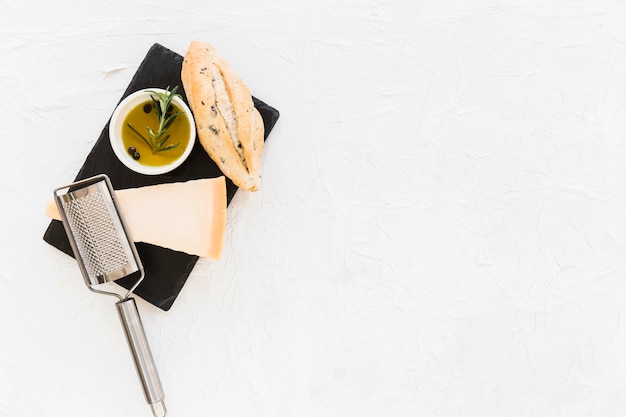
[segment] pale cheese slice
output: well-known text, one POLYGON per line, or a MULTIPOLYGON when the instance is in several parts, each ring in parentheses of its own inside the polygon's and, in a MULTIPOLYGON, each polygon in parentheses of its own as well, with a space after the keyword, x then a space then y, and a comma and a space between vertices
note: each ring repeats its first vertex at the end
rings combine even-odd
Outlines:
MULTIPOLYGON (((115 193, 134 242, 143 242, 206 258, 219 259, 221 255, 224 239, 226 223, 226 186, 224 177, 194 180, 185 182, 164 184, 119 190, 115 193)), ((49 201, 46 208, 46 216, 60 221, 60 215, 54 201, 49 201)))

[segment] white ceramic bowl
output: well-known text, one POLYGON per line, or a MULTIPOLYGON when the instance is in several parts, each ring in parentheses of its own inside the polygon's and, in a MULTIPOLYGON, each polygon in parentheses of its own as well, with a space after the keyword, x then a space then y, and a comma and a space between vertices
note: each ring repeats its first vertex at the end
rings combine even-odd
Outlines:
POLYGON ((109 126, 109 137, 112 148, 117 158, 128 168, 136 172, 147 175, 157 175, 169 172, 180 166, 184 162, 191 152, 195 143, 196 133, 195 123, 192 112, 182 99, 176 97, 171 101, 185 112, 189 124, 190 136, 187 146, 180 157, 169 164, 158 166, 148 166, 142 164, 131 156, 125 146, 122 140, 122 129, 127 113, 143 102, 152 100, 150 90, 162 93, 166 91, 159 88, 149 88, 134 92, 121 101, 113 113, 109 126))

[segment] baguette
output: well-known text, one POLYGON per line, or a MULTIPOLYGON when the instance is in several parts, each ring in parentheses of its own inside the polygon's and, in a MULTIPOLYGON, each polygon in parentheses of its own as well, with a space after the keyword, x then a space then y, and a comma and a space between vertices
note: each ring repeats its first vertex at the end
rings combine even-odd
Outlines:
POLYGON ((211 158, 225 175, 237 186, 252 191, 258 190, 260 179, 260 161, 263 148, 264 128, 262 119, 258 111, 254 106, 249 89, 235 73, 227 62, 217 54, 214 48, 207 43, 192 41, 183 60, 181 75, 184 90, 194 116, 200 143, 211 158))

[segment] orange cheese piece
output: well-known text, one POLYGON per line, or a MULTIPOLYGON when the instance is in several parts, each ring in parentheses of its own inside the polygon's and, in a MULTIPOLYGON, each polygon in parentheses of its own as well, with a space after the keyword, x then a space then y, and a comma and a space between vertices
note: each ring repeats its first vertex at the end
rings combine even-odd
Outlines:
MULTIPOLYGON (((185 182, 164 184, 115 191, 124 218, 129 228, 132 239, 137 242, 143 242, 206 258, 219 259, 221 255, 224 239, 226 223, 226 186, 224 177, 194 180, 185 182)), ((49 201, 46 208, 46 217, 61 220, 55 201, 49 201)))

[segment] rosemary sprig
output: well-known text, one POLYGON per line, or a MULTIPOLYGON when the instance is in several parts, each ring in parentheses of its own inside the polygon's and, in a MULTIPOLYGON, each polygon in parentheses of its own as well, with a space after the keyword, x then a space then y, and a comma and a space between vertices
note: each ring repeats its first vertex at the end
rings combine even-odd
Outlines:
POLYGON ((146 128, 148 132, 147 138, 143 135, 129 123, 127 123, 128 127, 144 141, 149 146, 153 153, 168 151, 173 149, 179 146, 180 142, 175 144, 165 145, 170 138, 171 134, 166 134, 168 130, 177 117, 184 112, 179 112, 168 114, 168 110, 174 97, 182 97, 177 93, 178 87, 177 85, 169 92, 169 85, 163 93, 149 90, 155 111, 159 121, 159 127, 157 133, 148 126, 146 128))

